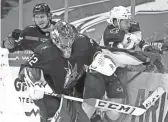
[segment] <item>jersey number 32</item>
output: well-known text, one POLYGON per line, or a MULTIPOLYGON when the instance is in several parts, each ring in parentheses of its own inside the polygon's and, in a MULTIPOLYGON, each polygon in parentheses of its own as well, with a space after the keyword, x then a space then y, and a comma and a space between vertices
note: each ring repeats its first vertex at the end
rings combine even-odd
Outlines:
POLYGON ((35 64, 38 60, 39 59, 35 56, 33 56, 29 61, 29 65, 33 66, 33 64, 35 64))

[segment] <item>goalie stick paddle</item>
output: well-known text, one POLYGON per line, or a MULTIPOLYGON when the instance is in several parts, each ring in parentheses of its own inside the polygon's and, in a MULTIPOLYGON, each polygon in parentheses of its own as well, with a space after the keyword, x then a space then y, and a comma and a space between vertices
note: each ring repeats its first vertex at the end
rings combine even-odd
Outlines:
MULTIPOLYGON (((157 100, 161 97, 164 92, 164 90, 160 87, 156 89, 142 104, 144 108, 137 107, 129 105, 122 104, 109 101, 97 99, 94 98, 84 99, 74 97, 61 94, 49 93, 45 92, 46 95, 49 95, 61 98, 63 98, 76 101, 80 102, 84 102, 91 106, 96 107, 94 108, 99 108, 107 110, 115 110, 115 111, 123 113, 132 115, 139 116, 143 114, 153 105, 154 105, 157 100)), ((26 83, 29 88, 32 87, 34 87, 34 85, 31 80, 26 69, 25 70, 25 77, 24 79, 26 83)))

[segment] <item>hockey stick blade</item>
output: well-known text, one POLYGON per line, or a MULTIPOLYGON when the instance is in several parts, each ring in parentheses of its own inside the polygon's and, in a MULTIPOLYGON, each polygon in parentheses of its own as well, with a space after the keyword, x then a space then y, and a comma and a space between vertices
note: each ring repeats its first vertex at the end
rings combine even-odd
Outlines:
POLYGON ((162 96, 165 91, 164 92, 163 88, 159 87, 145 100, 142 104, 146 109, 148 109, 153 105, 154 105, 157 100, 162 96))
POLYGON ((96 99, 90 98, 92 99, 87 99, 83 101, 87 103, 88 103, 88 104, 97 108, 103 109, 116 111, 122 113, 129 114, 137 116, 139 116, 145 113, 146 111, 146 109, 141 108, 128 105, 116 103, 114 102, 105 101, 105 100, 96 99))

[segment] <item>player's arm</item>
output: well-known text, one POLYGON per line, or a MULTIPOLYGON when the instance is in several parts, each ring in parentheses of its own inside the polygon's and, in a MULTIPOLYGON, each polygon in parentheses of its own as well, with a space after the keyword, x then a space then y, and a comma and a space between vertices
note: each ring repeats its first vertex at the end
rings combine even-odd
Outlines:
POLYGON ((32 33, 31 32, 33 28, 33 26, 28 26, 26 27, 25 27, 23 31, 21 33, 18 40, 17 41, 15 49, 18 51, 30 50, 33 48, 31 46, 33 45, 29 45, 28 42, 29 40, 30 42, 30 39, 26 37, 29 37, 30 34, 28 33, 32 33))
POLYGON ((140 42, 142 39, 142 31, 141 31, 139 23, 135 21, 132 21, 131 24, 131 28, 130 26, 129 33, 130 33, 136 36, 137 40, 140 42))
POLYGON ((17 42, 19 39, 20 35, 22 31, 19 29, 14 29, 11 34, 7 35, 9 36, 3 40, 3 45, 1 45, 5 48, 7 48, 10 52, 14 52, 15 51, 17 46, 17 42))
POLYGON ((162 42, 149 42, 151 43, 144 41, 146 40, 142 40, 141 42, 140 40, 139 46, 142 50, 143 51, 155 53, 162 53, 163 50, 164 52, 163 47, 164 43, 162 42))
MULTIPOLYGON (((15 44, 12 50, 12 52, 18 51, 31 50, 32 49, 32 45, 28 43, 31 43, 31 40, 27 37, 31 37, 29 36, 33 28, 33 26, 28 26, 22 30, 17 39, 16 41, 15 39, 15 44)), ((37 40, 39 39, 35 40, 35 41, 39 41, 37 40)))
MULTIPOLYGON (((38 72, 41 72, 41 70, 46 70, 48 65, 47 61, 46 63, 47 58, 46 60, 47 56, 47 52, 44 51, 46 50, 40 50, 39 48, 38 52, 33 53, 28 61, 23 64, 21 64, 20 73, 24 73, 23 74, 25 73, 21 71, 25 70, 23 69, 28 67, 28 72, 30 68, 31 69, 37 69, 35 71, 38 73, 36 74, 41 74, 38 72)), ((38 79, 40 78, 36 78, 34 79, 38 79)), ((31 70, 33 71, 35 70, 31 70)), ((34 76, 36 76, 35 74, 34 76)))
POLYGON ((113 47, 118 47, 120 42, 122 42, 122 41, 124 38, 125 32, 120 30, 117 28, 110 29, 106 28, 103 35, 104 46, 113 47))
POLYGON ((41 53, 34 53, 31 57, 26 63, 21 65, 20 71, 19 73, 19 77, 21 80, 26 82, 27 86, 29 86, 28 89, 30 97, 34 100, 41 99, 44 97, 44 86, 46 83, 46 82, 43 75, 43 70, 46 70, 47 67, 45 62, 44 58, 41 53))

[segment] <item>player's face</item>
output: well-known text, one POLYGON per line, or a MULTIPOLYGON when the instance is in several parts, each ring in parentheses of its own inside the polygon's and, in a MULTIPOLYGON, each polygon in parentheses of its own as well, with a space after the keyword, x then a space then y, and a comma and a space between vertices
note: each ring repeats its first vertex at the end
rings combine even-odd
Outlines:
POLYGON ((130 27, 130 20, 126 19, 124 19, 120 21, 120 29, 126 31, 124 32, 128 32, 128 31, 130 27))
POLYGON ((73 41, 74 43, 73 39, 69 38, 66 38, 62 36, 58 37, 60 38, 60 50, 62 51, 63 55, 65 58, 69 58, 71 55, 72 47, 73 41))
POLYGON ((46 27, 48 25, 49 21, 49 17, 45 14, 36 14, 34 17, 35 24, 42 29, 46 27))

